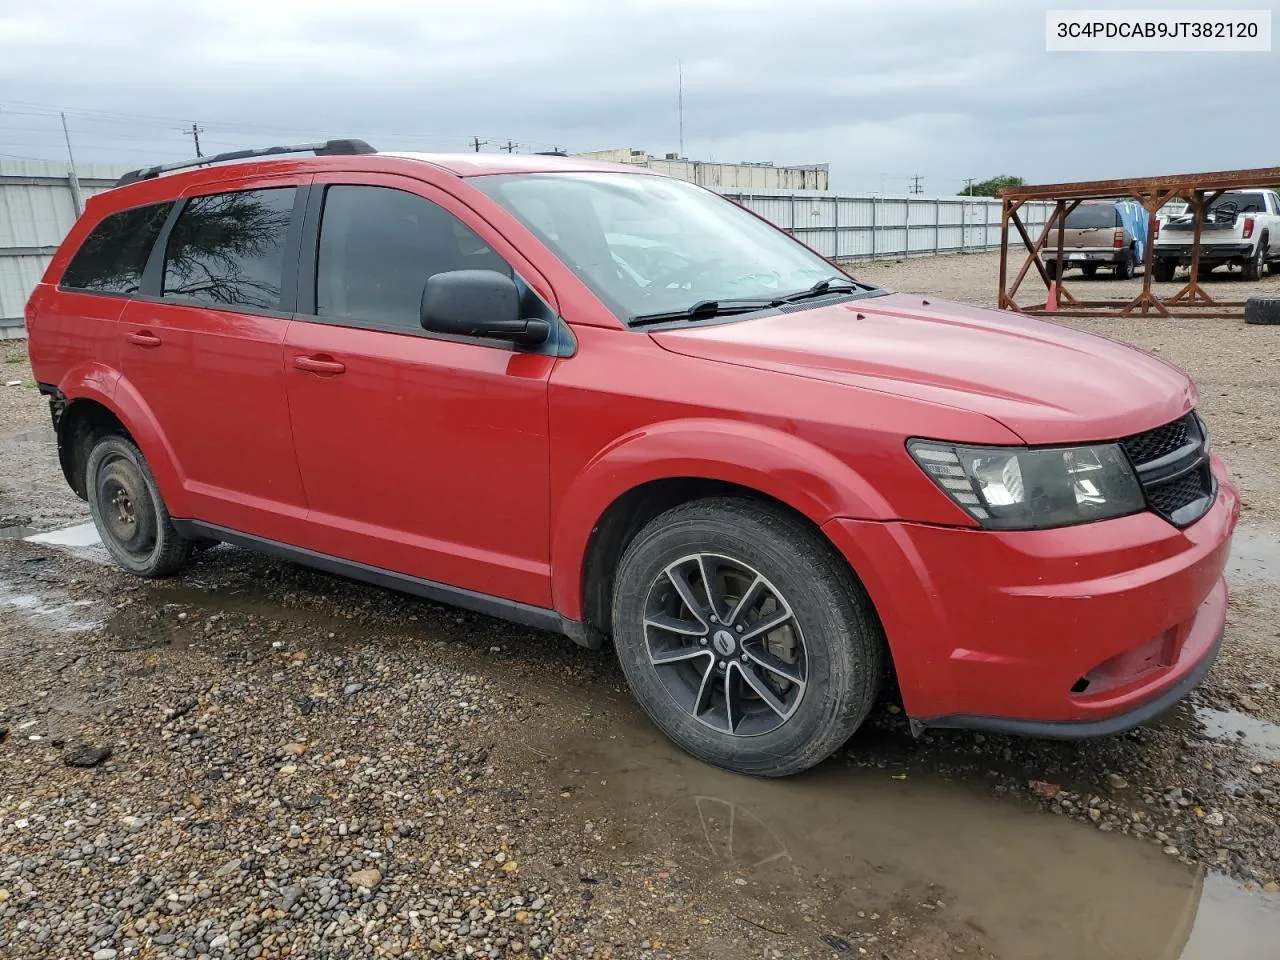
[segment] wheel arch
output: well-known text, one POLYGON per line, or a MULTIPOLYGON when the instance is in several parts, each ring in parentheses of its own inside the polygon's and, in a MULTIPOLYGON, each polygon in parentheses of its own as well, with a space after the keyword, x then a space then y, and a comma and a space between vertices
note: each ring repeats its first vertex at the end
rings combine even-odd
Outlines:
POLYGON ((711 496, 736 496, 764 501, 798 518, 847 563, 846 559, 820 529, 832 517, 884 518, 892 514, 888 505, 856 471, 827 452, 795 436, 752 424, 685 423, 651 426, 618 442, 586 466, 559 502, 564 505, 555 523, 552 553, 553 594, 558 611, 567 619, 584 622, 590 630, 607 635, 616 566, 631 539, 653 518, 679 504, 711 496))
POLYGON ((170 510, 176 516, 182 516, 185 509, 184 485, 172 449, 165 438, 153 413, 134 387, 116 372, 97 369, 97 364, 73 371, 58 386, 53 400, 55 433, 57 437, 60 464, 67 482, 79 497, 86 498, 84 470, 89 451, 97 438, 107 433, 121 434, 131 440, 141 451, 170 510))

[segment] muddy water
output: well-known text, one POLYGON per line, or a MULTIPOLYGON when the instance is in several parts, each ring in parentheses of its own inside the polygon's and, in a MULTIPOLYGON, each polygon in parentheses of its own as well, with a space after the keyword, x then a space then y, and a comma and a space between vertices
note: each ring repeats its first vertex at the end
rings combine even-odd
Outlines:
POLYGON ((670 745, 637 710, 626 704, 599 704, 582 695, 581 708, 593 716, 588 729, 543 730, 526 741, 523 756, 571 794, 581 818, 611 821, 626 844, 665 858, 705 895, 732 900, 733 914, 775 936, 812 944, 825 933, 856 946, 896 943, 910 930, 929 927, 933 938, 914 936, 905 946, 940 955, 961 944, 1018 960, 1077 960, 1081 958, 1133 958, 1137 960, 1248 960, 1280 956, 1280 898, 1246 892, 1229 879, 1190 868, 1164 855, 1159 848, 1044 814, 1024 802, 995 800, 978 785, 949 782, 938 775, 914 773, 897 780, 891 769, 851 766, 837 758, 810 774, 774 782, 735 776, 696 761, 670 745))
POLYGON ((1187 733, 1196 733, 1223 743, 1236 744, 1263 759, 1280 759, 1280 726, 1240 711, 1210 708, 1184 701, 1160 718, 1160 724, 1187 733))
POLYGON ((1230 580, 1258 580, 1280 584, 1280 524, 1241 524, 1234 534, 1227 571, 1230 580))

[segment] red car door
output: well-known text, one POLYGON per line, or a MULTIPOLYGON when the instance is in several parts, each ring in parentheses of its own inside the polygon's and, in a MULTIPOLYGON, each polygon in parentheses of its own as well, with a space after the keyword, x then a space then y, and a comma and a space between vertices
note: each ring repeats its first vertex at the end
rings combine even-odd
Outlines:
POLYGON ((275 178, 216 185, 212 192, 186 198, 164 246, 161 297, 131 300, 122 317, 121 372, 152 412, 170 446, 196 519, 263 536, 288 539, 305 516, 306 504, 291 437, 282 357, 284 340, 293 306, 292 281, 305 199, 305 183, 275 178))
MULTIPOLYGON (((550 607, 549 544, 548 379, 556 358, 548 353, 521 352, 496 342, 431 337, 420 326, 420 298, 429 274, 463 268, 496 269, 511 274, 513 265, 491 249, 507 245, 449 194, 416 180, 384 175, 318 175, 311 197, 299 285, 299 313, 285 338, 285 363, 293 434, 309 507, 306 548, 423 579, 542 607, 550 607)), ((532 269, 520 261, 515 272, 532 269)))

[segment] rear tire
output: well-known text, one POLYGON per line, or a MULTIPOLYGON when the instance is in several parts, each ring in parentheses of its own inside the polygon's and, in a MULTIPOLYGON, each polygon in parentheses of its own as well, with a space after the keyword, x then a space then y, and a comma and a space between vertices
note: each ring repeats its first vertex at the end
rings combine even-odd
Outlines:
POLYGON ((130 572, 145 578, 165 577, 176 573, 190 557, 192 546, 175 529, 154 479, 140 451, 129 439, 116 435, 106 435, 96 441, 86 462, 86 487, 92 517, 104 545, 119 565, 130 572))
POLYGON ((1098 272, 1098 265, 1091 263, 1086 263, 1081 267, 1084 278, 1091 279, 1095 278, 1098 272))
POLYGON ((1266 257, 1266 246, 1260 241, 1251 257, 1243 263, 1242 274, 1242 279, 1246 281, 1258 281, 1261 277, 1266 257))
POLYGON ((1115 278, 1121 280, 1127 280, 1133 277, 1135 265, 1134 252, 1130 248, 1126 253, 1125 259, 1120 263, 1116 264, 1114 271, 1115 278))
POLYGON ((1160 282, 1169 282, 1173 280, 1176 267, 1174 260, 1163 258, 1156 258, 1153 263, 1153 280, 1160 282))
POLYGON ((613 603, 613 633, 620 664, 637 701, 663 733, 693 756, 734 772, 777 778, 802 771, 824 760, 846 741, 870 711, 883 679, 886 641, 869 598, 842 558, 802 521, 768 504, 744 499, 713 497, 678 506, 653 519, 632 541, 619 564, 613 603))

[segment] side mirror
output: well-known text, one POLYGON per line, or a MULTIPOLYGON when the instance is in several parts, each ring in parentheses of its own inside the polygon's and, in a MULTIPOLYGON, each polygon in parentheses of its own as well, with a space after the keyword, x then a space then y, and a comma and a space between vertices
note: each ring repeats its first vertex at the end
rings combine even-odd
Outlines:
POLYGON ((438 273, 427 279, 421 301, 421 325, 426 330, 439 333, 483 337, 504 340, 523 346, 537 346, 547 341, 551 331, 550 323, 541 319, 521 319, 518 288, 509 276, 490 270, 457 270, 438 273))

